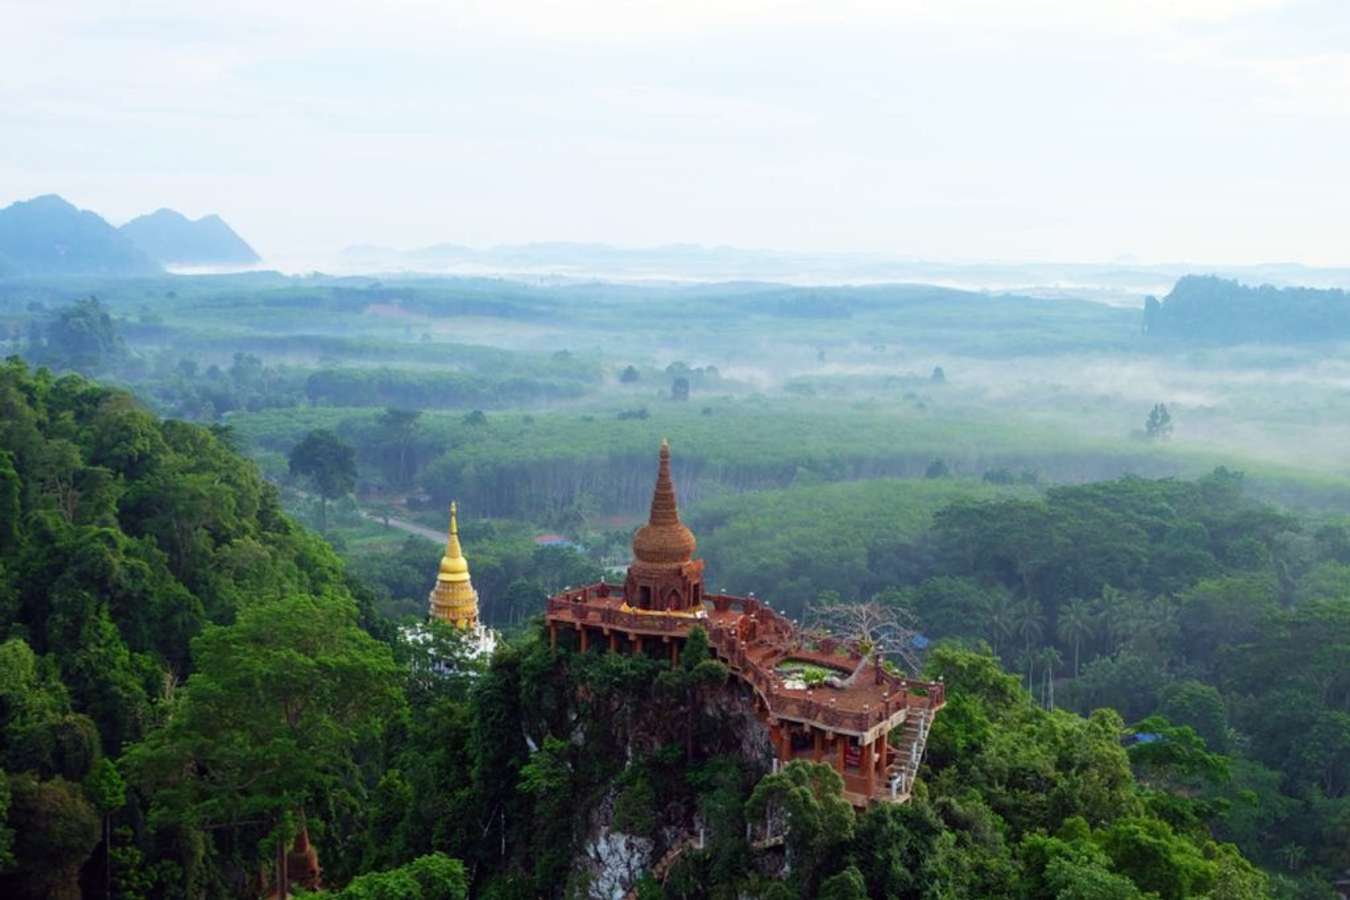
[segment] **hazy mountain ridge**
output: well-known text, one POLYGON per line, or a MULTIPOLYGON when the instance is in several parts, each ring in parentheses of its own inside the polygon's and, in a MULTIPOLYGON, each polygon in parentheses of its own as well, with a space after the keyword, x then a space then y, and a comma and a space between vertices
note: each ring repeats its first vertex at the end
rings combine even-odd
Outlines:
POLYGON ((352 245, 339 253, 337 270, 346 273, 476 274, 515 277, 581 278, 689 281, 752 280, 804 285, 916 283, 981 292, 1011 292, 1046 298, 1077 298, 1136 308, 1144 296, 1165 294, 1177 280, 1200 270, 1251 283, 1350 288, 1350 267, 1313 267, 1289 263, 1220 265, 1191 262, 1145 263, 1130 261, 1082 262, 946 261, 912 259, 899 252, 805 252, 691 244, 671 244, 643 247, 624 247, 598 243, 551 241, 476 248, 451 242, 404 250, 371 244, 352 245))
POLYGON ((127 237, 94 212, 79 209, 57 195, 50 194, 14 203, 0 211, 0 274, 18 276, 84 274, 119 275, 142 275, 160 272, 160 266, 127 237))
POLYGON ((172 209, 162 208, 155 212, 137 217, 121 226, 120 231, 152 258, 165 265, 181 264, 192 265, 252 265, 261 261, 261 257, 218 215, 212 214, 193 220, 172 209))

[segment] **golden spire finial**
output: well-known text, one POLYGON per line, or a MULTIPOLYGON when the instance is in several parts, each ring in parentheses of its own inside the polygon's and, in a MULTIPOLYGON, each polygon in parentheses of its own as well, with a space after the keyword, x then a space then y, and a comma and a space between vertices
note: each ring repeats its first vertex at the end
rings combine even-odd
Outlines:
POLYGON ((438 580, 447 581, 469 581, 469 574, 467 561, 464 557, 459 538, 457 522, 457 505, 453 500, 450 505, 450 520, 448 537, 445 552, 440 564, 438 580))

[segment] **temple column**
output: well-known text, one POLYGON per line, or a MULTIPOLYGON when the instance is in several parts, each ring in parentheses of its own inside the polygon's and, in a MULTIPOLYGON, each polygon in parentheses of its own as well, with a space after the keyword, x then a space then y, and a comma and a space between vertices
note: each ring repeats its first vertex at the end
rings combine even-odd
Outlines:
POLYGON ((884 782, 886 777, 886 772, 888 764, 889 750, 889 731, 883 730, 879 739, 879 747, 877 767, 879 779, 884 782))
POLYGON ((639 634, 629 634, 633 645, 632 654, 634 656, 639 656, 643 654, 643 637, 639 634))
POLYGON ((861 752, 861 767, 863 771, 865 780, 865 797, 870 799, 873 792, 875 780, 875 768, 873 750, 873 743, 869 742, 862 745, 861 752))
POLYGON ((679 647, 678 642, 667 639, 670 643, 670 655, 672 668, 678 667, 679 661, 679 647))
POLYGON ((579 642, 580 652, 585 653, 587 652, 589 647, 588 630, 584 625, 578 623, 579 642))
POLYGON ((618 648, 618 642, 617 635, 612 629, 608 634, 608 643, 610 652, 617 652, 618 648))
POLYGON ((841 776, 845 773, 847 756, 848 740, 847 736, 839 734, 835 736, 835 741, 837 753, 837 769, 841 776))
POLYGON ((820 729, 812 727, 813 743, 813 762, 818 763, 822 761, 824 749, 824 737, 823 733, 820 729))
POLYGON ((556 649, 557 645, 557 626, 556 622, 550 622, 548 628, 550 645, 551 649, 556 649))
POLYGON ((785 724, 780 724, 771 727, 771 736, 776 754, 781 763, 785 764, 790 758, 791 741, 785 724))

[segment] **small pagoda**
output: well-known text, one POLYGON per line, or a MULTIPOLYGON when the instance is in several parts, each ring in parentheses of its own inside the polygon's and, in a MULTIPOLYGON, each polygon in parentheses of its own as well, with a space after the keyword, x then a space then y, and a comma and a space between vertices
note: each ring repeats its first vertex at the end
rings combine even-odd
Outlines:
POLYGON ((440 562, 436 582, 429 595, 429 614, 431 618, 451 624, 464 631, 472 631, 478 628, 478 595, 472 584, 467 560, 464 556, 459 538, 456 503, 452 501, 450 505, 449 533, 444 554, 440 562))
POLYGON ((478 594, 472 584, 468 562, 464 555, 460 541, 457 518, 457 505, 453 500, 450 505, 449 529, 445 550, 439 565, 436 580, 428 598, 429 618, 452 625, 466 635, 472 655, 489 656, 497 644, 497 634, 479 621, 478 594))
POLYGON ((773 747, 772 769, 797 758, 828 763, 843 777, 846 797, 858 808, 877 802, 904 802, 910 795, 934 715, 945 705, 944 684, 905 678, 888 668, 869 647, 851 639, 807 635, 757 598, 706 592, 703 582, 704 562, 694 559, 696 539, 679 517, 668 442, 662 441, 649 519, 634 535, 632 560, 622 587, 603 582, 567 590, 548 599, 546 620, 551 646, 557 647, 562 636, 579 652, 622 652, 666 658, 677 665, 683 645, 695 627, 707 632, 709 649, 751 696, 757 716, 766 727, 773 747), (837 673, 822 684, 807 686, 793 673, 804 663, 837 673))

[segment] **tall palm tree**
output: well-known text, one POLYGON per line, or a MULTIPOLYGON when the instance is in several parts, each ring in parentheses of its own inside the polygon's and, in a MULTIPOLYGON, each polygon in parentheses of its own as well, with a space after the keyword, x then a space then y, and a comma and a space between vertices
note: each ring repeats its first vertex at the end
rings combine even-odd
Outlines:
POLYGON ((1035 702, 1035 696, 1032 684, 1035 665, 1038 659, 1038 654, 1029 650, 1025 650, 1018 653, 1014 663, 1019 671, 1025 671, 1026 675, 1025 686, 1029 696, 1035 702))
POLYGON ((1001 642, 1012 635, 1015 630, 1015 620, 1013 606, 1010 598, 1006 592, 1000 590, 988 595, 983 604, 983 609, 987 633, 996 656, 999 655, 1001 642))
POLYGON ((1054 675, 1056 668, 1063 665, 1063 658, 1057 649, 1052 646, 1045 646, 1037 655, 1038 661, 1042 667, 1044 677, 1042 693, 1042 705, 1049 709, 1054 710, 1054 675))
POLYGON ((1040 604, 1033 598, 1027 597, 1014 608, 1014 622, 1016 633, 1024 639, 1024 652, 1028 663, 1027 674, 1028 692, 1032 691, 1032 665, 1034 660, 1032 652, 1033 644, 1039 642, 1043 634, 1044 620, 1040 604))
POLYGON ((1091 605, 1085 599, 1074 597, 1060 608, 1057 623, 1057 634, 1059 638, 1072 646, 1073 654, 1073 673, 1075 678, 1079 676, 1080 650, 1082 641, 1091 639, 1096 629, 1096 618, 1091 605))
POLYGON ((1015 607, 1014 614, 1015 632, 1024 639, 1025 649, 1029 652, 1033 644, 1041 640, 1044 630, 1044 616, 1040 605, 1035 599, 1028 597, 1015 607))
POLYGON ((1101 625, 1102 633, 1106 636, 1108 644, 1107 649, 1108 653, 1114 653, 1122 644, 1123 620, 1127 613, 1128 598, 1124 592, 1109 585, 1103 585, 1101 593, 1094 604, 1101 625))

